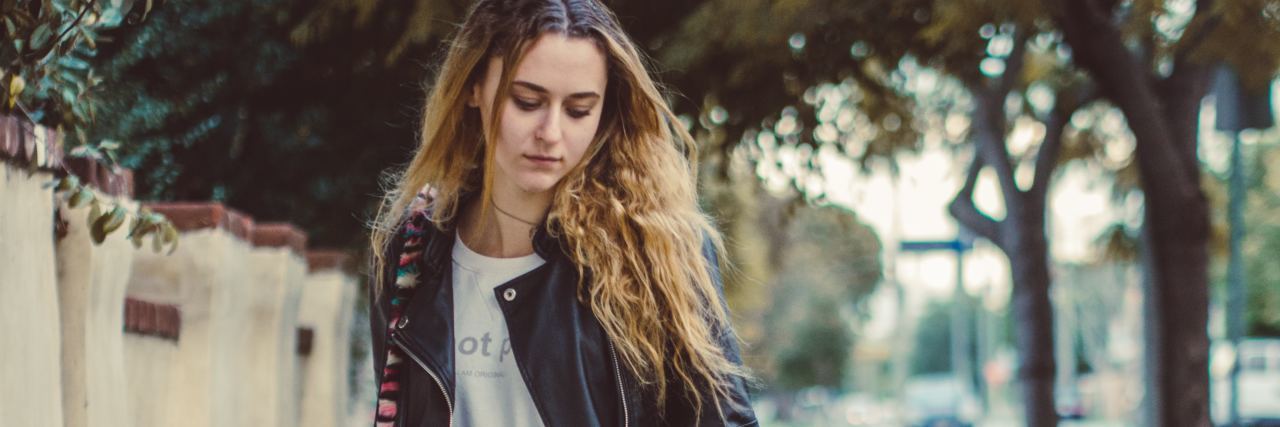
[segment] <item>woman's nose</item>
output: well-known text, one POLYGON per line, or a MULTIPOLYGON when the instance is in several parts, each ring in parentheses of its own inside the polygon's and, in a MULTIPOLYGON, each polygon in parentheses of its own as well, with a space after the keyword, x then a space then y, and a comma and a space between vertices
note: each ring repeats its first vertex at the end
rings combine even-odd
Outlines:
POLYGON ((561 141, 563 134, 561 123, 563 119, 563 113, 557 108, 551 108, 544 117, 543 123, 541 125, 537 136, 542 140, 549 143, 557 143, 561 141))

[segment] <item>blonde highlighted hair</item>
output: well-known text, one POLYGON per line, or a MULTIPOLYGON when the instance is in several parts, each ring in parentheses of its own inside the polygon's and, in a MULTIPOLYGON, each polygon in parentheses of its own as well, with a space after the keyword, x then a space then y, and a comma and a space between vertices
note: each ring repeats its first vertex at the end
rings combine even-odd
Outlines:
POLYGON ((393 178, 373 226, 371 244, 379 277, 373 286, 382 286, 386 248, 420 190, 431 189, 431 221, 442 230, 454 221, 464 194, 479 191, 480 210, 488 210, 494 167, 492 155, 502 108, 494 108, 488 129, 483 126, 479 110, 466 107, 468 89, 483 78, 489 57, 501 57, 503 66, 494 105, 507 98, 514 71, 528 45, 540 35, 550 32, 593 40, 607 59, 608 79, 600 125, 581 162, 558 183, 546 220, 585 280, 586 300, 627 366, 644 383, 656 387, 660 410, 672 382, 680 386, 700 417, 702 400, 709 396, 719 412, 719 402, 726 397, 730 379, 747 374, 723 352, 718 340, 728 328, 728 314, 719 299, 709 260, 702 254, 705 241, 724 254, 721 236, 697 204, 697 145, 667 104, 657 84, 650 77, 643 56, 621 28, 615 16, 597 0, 478 0, 453 41, 426 99, 419 147, 407 168, 393 178))

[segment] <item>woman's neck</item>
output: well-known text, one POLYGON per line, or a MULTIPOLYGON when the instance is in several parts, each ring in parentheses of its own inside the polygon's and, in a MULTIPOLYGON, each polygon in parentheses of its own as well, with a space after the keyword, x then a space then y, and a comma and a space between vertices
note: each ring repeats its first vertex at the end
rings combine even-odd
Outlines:
POLYGON ((550 196, 522 194, 514 191, 502 191, 495 187, 490 203, 490 209, 482 213, 480 207, 483 200, 477 198, 464 207, 463 214, 459 226, 459 234, 468 248, 482 255, 499 258, 507 258, 525 256, 533 253, 532 238, 534 230, 542 221, 550 205, 550 196))

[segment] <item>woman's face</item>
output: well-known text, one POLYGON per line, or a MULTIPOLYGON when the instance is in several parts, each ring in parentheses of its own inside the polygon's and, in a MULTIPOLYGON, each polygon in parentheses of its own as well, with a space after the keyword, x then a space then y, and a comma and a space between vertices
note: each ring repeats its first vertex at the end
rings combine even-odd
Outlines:
POLYGON ((490 59, 484 79, 473 86, 469 105, 480 108, 485 129, 489 127, 490 115, 495 107, 500 109, 501 121, 494 153, 496 168, 494 175, 495 192, 504 193, 542 194, 552 189, 580 161, 595 135, 599 124, 607 80, 605 56, 591 40, 550 33, 541 36, 532 43, 516 68, 508 97, 494 101, 501 75, 503 60, 497 57, 490 59))

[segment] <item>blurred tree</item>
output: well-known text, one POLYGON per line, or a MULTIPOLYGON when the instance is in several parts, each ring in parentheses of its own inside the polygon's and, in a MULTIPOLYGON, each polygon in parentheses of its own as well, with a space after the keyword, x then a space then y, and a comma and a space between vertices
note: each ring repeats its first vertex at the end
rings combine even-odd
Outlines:
POLYGON ((1087 71, 1100 88, 1100 92, 1123 112, 1136 141, 1135 153, 1144 200, 1143 258, 1148 306, 1148 394, 1146 422, 1151 425, 1209 425, 1208 337, 1206 333, 1208 304, 1209 207, 1201 186, 1198 146, 1201 100, 1206 93, 1213 64, 1224 60, 1243 72, 1243 80, 1257 86, 1271 80, 1280 72, 1280 3, 1272 0, 1171 2, 1152 0, 1121 2, 1107 0, 1053 1, 1053 18, 1071 49, 1073 63, 1087 71))
POLYGON ((396 50, 399 31, 411 20, 400 10, 386 7, 367 10, 324 26, 323 36, 310 33, 307 24, 322 7, 295 1, 224 2, 193 0, 160 7, 147 24, 110 33, 121 42, 105 50, 98 60, 106 75, 126 83, 109 88, 104 96, 110 102, 94 131, 100 136, 125 141, 122 163, 138 170, 139 195, 150 199, 221 200, 262 220, 288 220, 304 227, 315 244, 359 247, 364 240, 363 222, 377 197, 380 171, 405 160, 413 146, 425 62, 437 46, 429 41, 396 50))
POLYGON ((756 350, 766 357, 760 374, 785 393, 811 386, 821 386, 838 389, 843 386, 853 345, 852 326, 864 310, 861 305, 880 281, 883 269, 880 260, 880 243, 873 231, 859 222, 852 212, 839 207, 791 205, 795 209, 786 226, 785 240, 770 242, 780 261, 780 268, 770 291, 770 306, 764 314, 765 333, 756 350))
POLYGON ((821 156, 841 155, 866 168, 881 160, 893 167, 892 155, 916 149, 925 139, 972 140, 974 156, 967 179, 950 210, 962 224, 999 246, 1011 259, 1015 285, 1013 306, 1018 315, 1018 345, 1028 425, 1051 425, 1056 417, 1053 402, 1053 333, 1048 288, 1050 282, 1044 220, 1048 183, 1059 162, 1092 156, 1088 137, 1063 141, 1073 114, 1093 98, 1089 85, 1067 67, 1058 52, 1061 41, 1039 23, 1045 14, 1035 3, 898 1, 890 2, 711 2, 694 11, 674 39, 687 41, 658 53, 662 62, 682 71, 674 80, 694 103, 703 103, 699 122, 724 153, 741 144, 761 154, 762 168, 791 177, 791 185, 811 199, 823 200, 827 184, 822 178, 821 156), (1006 212, 1000 221, 978 210, 971 198, 982 170, 994 170, 1006 212), (1025 149, 1012 160, 1009 145, 1015 117, 1024 128, 1039 126, 1042 141, 1037 149, 1025 149), (783 157, 768 154, 782 146, 797 160, 787 165, 783 157), (1061 155, 1064 143, 1074 150, 1061 155))
MULTIPOLYGON (((1247 291, 1246 322, 1245 332, 1247 336, 1280 337, 1280 265, 1274 262, 1275 254, 1280 253, 1280 170, 1280 147, 1275 145, 1280 139, 1280 134, 1270 133, 1271 141, 1264 140, 1251 146, 1246 150, 1248 170, 1247 183, 1246 230, 1243 248, 1244 252, 1247 291)), ((1222 236, 1226 227, 1225 203, 1227 180, 1225 174, 1213 173, 1205 182, 1205 187, 1214 210, 1213 225, 1216 236, 1222 236)), ((1213 251, 1216 262, 1211 276, 1218 289, 1224 289, 1226 278, 1225 265, 1226 250, 1213 251)))
MULTIPOLYGON (((974 98, 970 134, 976 153, 968 179, 951 212, 972 230, 998 244, 1011 258, 1015 280, 1014 303, 1027 424, 1054 425, 1052 331, 1047 290, 1049 279, 1044 222, 1046 184, 1059 162, 1102 147, 1084 131, 1078 142, 1095 143, 1062 153, 1064 133, 1075 112, 1091 98, 1092 88, 1121 110, 1136 140, 1136 162, 1120 170, 1119 183, 1143 183, 1148 241, 1152 336, 1150 422, 1161 426, 1167 420, 1207 421, 1205 311, 1207 306, 1205 204, 1199 193, 1195 141, 1200 98, 1204 92, 1207 63, 1223 59, 1252 74, 1246 81, 1265 82, 1274 76, 1280 46, 1278 2, 1261 0, 1233 2, 1095 1, 1046 3, 973 0, 969 1, 845 2, 708 2, 692 14, 675 38, 687 42, 658 57, 686 73, 674 80, 701 79, 703 83, 678 84, 703 110, 702 121, 725 128, 723 151, 737 144, 831 146, 863 162, 917 142, 911 103, 895 83, 909 77, 896 72, 908 57, 943 71, 962 82, 974 98), (862 96, 847 100, 872 119, 854 122, 874 128, 855 148, 822 127, 823 111, 810 111, 818 84, 851 80, 862 96), (1034 115, 1045 127, 1042 141, 1024 176, 1021 159, 1010 159, 1009 131, 1010 95, 1023 95, 1035 110, 1035 88, 1028 84, 1049 82, 1049 107, 1034 115), (982 169, 994 170, 1005 205, 1005 218, 998 220, 973 208, 969 198, 982 169), (1248 34, 1266 34, 1258 45, 1233 42, 1248 34), (1073 77, 1073 64, 1089 74, 1088 81, 1073 77), (1067 73, 1040 73, 1045 58, 1050 70, 1066 68, 1067 73), (1040 44, 1040 58, 1025 57, 1040 44), (805 126, 814 114, 820 124, 805 126), (1052 74, 1072 77, 1054 82, 1052 74)), ((800 172, 793 182, 801 191, 822 194, 811 173, 800 172)), ((814 170, 820 148, 799 151, 802 169, 814 170)))
POLYGON ((814 386, 837 388, 844 386, 845 374, 853 348, 856 322, 864 300, 881 280, 880 247, 877 237, 867 226, 859 224, 852 212, 839 208, 809 206, 800 195, 790 190, 781 194, 766 191, 754 175, 751 164, 741 152, 730 158, 708 155, 709 162, 703 164, 703 198, 707 210, 720 221, 731 263, 725 275, 725 286, 739 337, 744 341, 744 360, 767 383, 768 392, 780 398, 780 418, 789 416, 788 405, 795 391, 814 386))
MULTIPOLYGON (((927 302, 914 329, 914 345, 910 353, 910 374, 915 375, 942 374, 956 374, 952 366, 951 343, 954 338, 951 333, 953 322, 960 321, 966 322, 972 331, 980 326, 975 316, 967 315, 958 320, 953 317, 954 311, 952 305, 959 302, 949 299, 943 300, 931 300, 927 302)), ((963 351, 968 352, 969 360, 978 360, 979 346, 976 341, 969 341, 963 351)), ((1001 346, 1012 344, 1012 330, 1009 335, 992 337, 1001 346)), ((988 320, 995 325, 1005 325, 1004 315, 988 320)), ((966 373, 975 376, 969 381, 975 381, 982 376, 980 371, 966 373)), ((981 307, 975 307, 961 300, 967 309, 986 310, 981 307)))
POLYGON ((950 302, 930 301, 926 306, 922 315, 916 325, 915 336, 915 345, 911 355, 911 374, 947 373, 952 370, 950 353, 951 343, 950 325, 952 320, 950 315, 951 311, 950 302))
POLYGON ((105 81, 88 62, 99 53, 99 43, 111 41, 100 37, 100 33, 138 24, 151 12, 153 2, 77 0, 12 0, 0 2, 0 30, 5 36, 0 44, 0 114, 15 114, 44 126, 68 132, 72 145, 91 144, 92 149, 99 147, 99 139, 88 139, 86 130, 94 121, 100 107, 98 94, 105 81))

